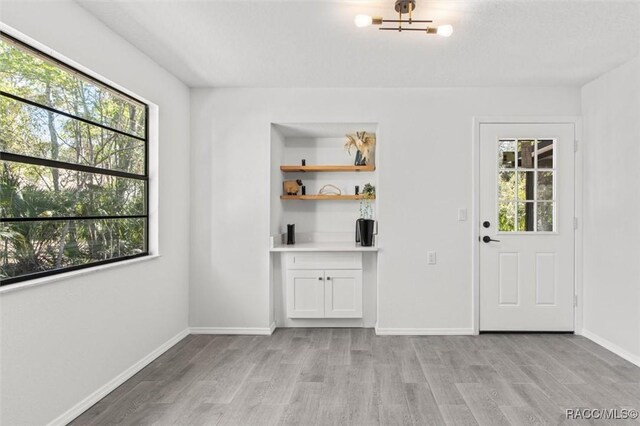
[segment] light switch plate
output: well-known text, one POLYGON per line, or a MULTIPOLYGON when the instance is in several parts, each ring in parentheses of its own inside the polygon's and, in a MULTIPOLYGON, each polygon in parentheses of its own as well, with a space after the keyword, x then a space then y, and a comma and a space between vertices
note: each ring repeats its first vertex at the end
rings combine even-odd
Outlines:
POLYGON ((437 260, 436 253, 435 251, 428 251, 427 254, 427 263, 431 265, 432 265, 436 264, 437 260))
POLYGON ((467 219, 467 209, 465 208, 459 208, 458 211, 458 221, 466 221, 467 219))

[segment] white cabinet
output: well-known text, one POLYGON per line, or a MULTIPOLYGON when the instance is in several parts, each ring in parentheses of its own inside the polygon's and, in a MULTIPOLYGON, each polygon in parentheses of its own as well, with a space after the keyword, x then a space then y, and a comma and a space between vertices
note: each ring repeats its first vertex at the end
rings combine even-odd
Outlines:
POLYGON ((362 270, 325 270, 324 295, 324 317, 329 318, 358 318, 362 317, 362 270))
POLYGON ((361 318, 363 314, 362 279, 362 258, 360 253, 290 253, 286 260, 286 302, 288 318, 361 318))
POLYGON ((287 270, 287 310, 289 318, 323 318, 325 307, 325 286, 324 271, 318 270, 287 270))

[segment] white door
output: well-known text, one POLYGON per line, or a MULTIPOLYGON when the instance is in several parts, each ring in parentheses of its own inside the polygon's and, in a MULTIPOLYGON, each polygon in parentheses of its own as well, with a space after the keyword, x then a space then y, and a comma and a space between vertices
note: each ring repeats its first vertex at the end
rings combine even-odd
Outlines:
POLYGON ((362 270, 325 270, 325 317, 330 318, 362 318, 362 270))
POLYGON ((480 331, 574 331, 574 125, 565 123, 547 124, 485 124, 480 125, 480 331))
POLYGON ((288 318, 320 318, 324 317, 325 298, 324 295, 324 271, 320 270, 288 270, 286 279, 287 287, 287 314, 288 318))

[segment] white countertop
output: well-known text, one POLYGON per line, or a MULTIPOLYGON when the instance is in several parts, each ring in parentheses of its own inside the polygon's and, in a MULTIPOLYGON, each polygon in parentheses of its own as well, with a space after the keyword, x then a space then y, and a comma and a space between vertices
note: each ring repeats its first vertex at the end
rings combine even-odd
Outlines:
POLYGON ((286 238, 286 234, 280 234, 270 237, 270 252, 369 252, 377 252, 379 249, 378 241, 374 239, 375 245, 367 248, 355 243, 355 237, 354 233, 348 232, 335 232, 331 233, 309 232, 296 233, 296 245, 285 245, 286 238))
POLYGON ((270 250, 270 252, 311 252, 315 251, 322 252, 374 252, 378 251, 378 247, 374 246, 368 247, 364 247, 354 242, 340 241, 316 241, 312 242, 301 242, 293 245, 279 244, 275 244, 270 250))

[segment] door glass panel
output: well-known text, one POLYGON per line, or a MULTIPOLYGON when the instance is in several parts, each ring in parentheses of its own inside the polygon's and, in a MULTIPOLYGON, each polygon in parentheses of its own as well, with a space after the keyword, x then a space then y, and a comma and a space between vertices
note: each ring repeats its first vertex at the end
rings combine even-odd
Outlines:
POLYGON ((499 204, 499 211, 498 230, 502 232, 511 232, 515 231, 515 215, 516 217, 515 206, 516 204, 513 202, 504 202, 499 204))
POLYGON ((555 232, 554 215, 556 207, 555 190, 556 180, 554 164, 554 149, 556 141, 552 139, 499 139, 498 148, 498 194, 497 199, 499 232, 555 232))
POLYGON ((533 154, 535 143, 535 141, 531 140, 518 140, 518 167, 521 168, 529 168, 529 169, 534 167, 534 158, 533 154))
POLYGON ((553 200, 553 172, 546 172, 538 171, 537 186, 537 200, 553 200))
POLYGON ((498 156, 499 168, 515 168, 515 149, 516 143, 512 140, 499 140, 498 156))
POLYGON ((530 171, 524 172, 518 172, 518 200, 534 200, 534 172, 530 171))
POLYGON ((499 194, 499 200, 515 200, 515 185, 516 181, 515 176, 515 172, 509 171, 504 171, 499 173, 499 186, 498 190, 499 194))
POLYGON ((530 202, 517 202, 517 231, 523 232, 524 231, 534 231, 534 203, 530 202))
POLYGON ((545 169, 549 169, 554 168, 554 140, 539 140, 537 144, 537 149, 536 153, 537 159, 537 168, 545 169))
POLYGON ((541 232, 553 232, 553 210, 554 202, 537 202, 537 230, 541 232))

